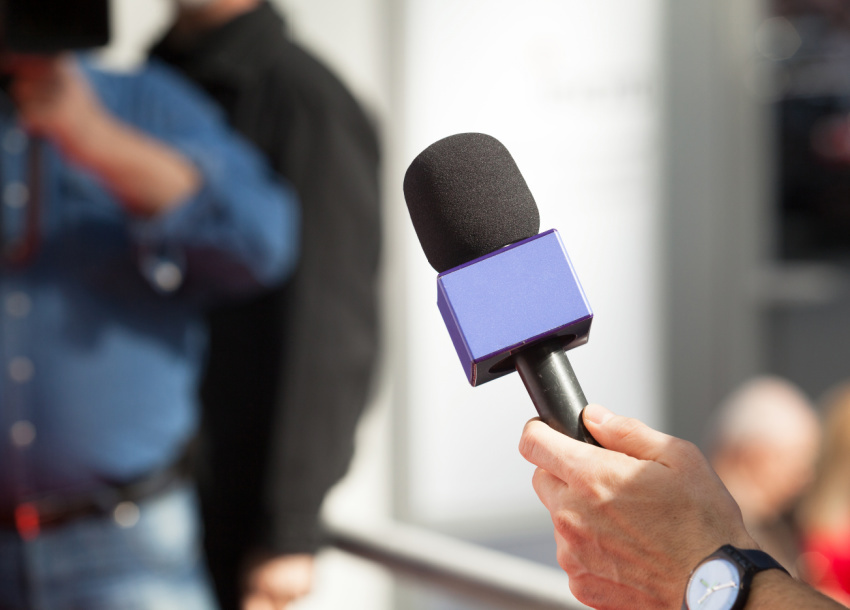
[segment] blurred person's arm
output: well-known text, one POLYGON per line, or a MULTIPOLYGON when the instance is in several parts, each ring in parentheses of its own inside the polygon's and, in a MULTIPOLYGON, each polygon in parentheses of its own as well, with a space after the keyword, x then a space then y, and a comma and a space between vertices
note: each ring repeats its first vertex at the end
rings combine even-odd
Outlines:
MULTIPOLYGON (((330 488, 346 474, 354 451, 354 434, 361 415, 367 407, 378 358, 378 270, 381 240, 379 181, 379 148, 376 131, 355 102, 334 81, 324 83, 330 91, 312 91, 307 84, 300 85, 298 102, 291 102, 289 119, 298 127, 298 137, 286 138, 284 155, 292 160, 290 177, 304 203, 304 236, 299 267, 292 284, 292 305, 288 313, 277 415, 274 428, 266 496, 271 498, 272 511, 267 512, 266 537, 277 557, 252 569, 248 582, 273 584, 279 594, 308 594, 312 578, 313 555, 325 541, 319 518, 322 503, 330 488), (334 370, 335 382, 328 385, 322 378, 326 370, 334 370)), ((297 55, 306 74, 324 74, 306 55, 297 55)), ((258 598, 249 589, 244 610, 258 610, 262 607, 248 605, 258 598)))
MULTIPOLYGON (((681 608, 690 572, 707 556, 726 543, 749 550, 759 547, 746 531, 739 508, 695 445, 654 430, 633 419, 614 415, 598 405, 587 406, 584 417, 589 431, 606 449, 574 441, 534 419, 526 425, 519 448, 523 456, 538 467, 532 480, 535 490, 553 518, 559 563, 570 577, 570 589, 579 601, 595 608, 681 608)), ((838 608, 842 607, 776 569, 757 573, 746 609, 838 608)))
POLYGON ((138 254, 138 268, 155 290, 207 302, 255 293, 279 284, 292 270, 297 257, 299 212, 294 193, 249 145, 226 126, 219 110, 199 91, 162 65, 151 63, 130 74, 112 73, 97 69, 90 62, 74 58, 29 61, 12 66, 17 83, 13 85, 21 119, 31 132, 45 136, 70 162, 78 164, 101 183, 126 211, 131 239, 138 254))
POLYGON ((166 211, 185 201, 200 188, 201 178, 193 164, 177 151, 118 120, 103 108, 94 92, 71 58, 30 57, 13 60, 12 70, 15 75, 12 90, 22 122, 29 132, 52 140, 68 159, 92 171, 130 212, 144 216, 152 216, 166 211))

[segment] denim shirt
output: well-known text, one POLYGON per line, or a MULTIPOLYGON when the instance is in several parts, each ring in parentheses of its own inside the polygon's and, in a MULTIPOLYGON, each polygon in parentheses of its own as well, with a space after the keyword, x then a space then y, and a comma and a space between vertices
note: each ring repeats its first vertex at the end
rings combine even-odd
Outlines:
POLYGON ((0 508, 48 493, 72 493, 109 482, 129 480, 174 461, 197 428, 196 383, 205 349, 204 306, 256 292, 283 280, 294 265, 297 249, 298 212, 293 195, 248 146, 225 129, 211 103, 164 67, 153 63, 130 75, 102 72, 83 61, 79 65, 103 104, 115 117, 170 145, 194 163, 202 175, 203 187, 171 212, 146 220, 130 216, 91 174, 64 161, 49 142, 37 147, 20 127, 9 99, 0 99, 0 254, 18 250, 22 239, 35 247, 28 260, 0 267, 0 508))

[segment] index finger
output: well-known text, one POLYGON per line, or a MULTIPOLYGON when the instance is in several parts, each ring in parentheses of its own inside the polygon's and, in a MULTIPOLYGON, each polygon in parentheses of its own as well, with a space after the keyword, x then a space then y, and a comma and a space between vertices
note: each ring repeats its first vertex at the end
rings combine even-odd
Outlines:
POLYGON ((538 419, 533 419, 526 423, 520 440, 519 451, 527 461, 549 472, 569 484, 573 470, 577 464, 587 464, 619 455, 597 446, 575 440, 556 431, 538 419))

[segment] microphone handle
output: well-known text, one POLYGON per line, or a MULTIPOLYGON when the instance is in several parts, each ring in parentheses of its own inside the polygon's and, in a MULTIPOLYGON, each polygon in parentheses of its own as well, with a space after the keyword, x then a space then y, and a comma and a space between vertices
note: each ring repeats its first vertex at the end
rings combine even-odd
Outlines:
POLYGON ((582 419, 582 410, 588 403, 572 368, 560 339, 552 339, 525 348, 513 355, 516 368, 529 394, 542 421, 554 429, 574 439, 593 444, 599 445, 586 429, 582 419))

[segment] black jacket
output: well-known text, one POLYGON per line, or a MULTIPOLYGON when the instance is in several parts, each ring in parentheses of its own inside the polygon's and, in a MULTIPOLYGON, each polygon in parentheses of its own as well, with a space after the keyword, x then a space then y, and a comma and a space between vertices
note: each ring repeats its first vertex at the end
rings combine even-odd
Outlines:
POLYGON ((327 68, 285 36, 283 20, 267 3, 182 48, 171 31, 151 52, 195 81, 223 106, 232 125, 266 154, 275 170, 292 182, 302 202, 302 253, 297 273, 287 285, 252 302, 212 312, 210 355, 202 390, 204 412, 201 486, 209 559, 214 573, 257 545, 273 553, 314 552, 322 541, 317 514, 326 492, 345 473, 352 454, 355 425, 367 401, 378 346, 377 281, 380 241, 378 177, 379 150, 374 127, 345 87, 327 68))

